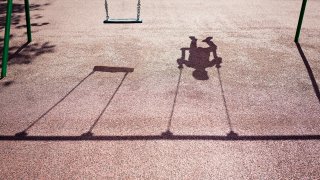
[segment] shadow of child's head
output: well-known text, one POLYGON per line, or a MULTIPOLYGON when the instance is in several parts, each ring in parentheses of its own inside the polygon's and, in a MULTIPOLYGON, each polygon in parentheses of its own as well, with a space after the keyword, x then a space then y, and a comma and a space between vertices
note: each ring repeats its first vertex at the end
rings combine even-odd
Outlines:
POLYGON ((195 69, 192 74, 195 79, 200 80, 207 80, 209 79, 208 72, 204 69, 195 69))

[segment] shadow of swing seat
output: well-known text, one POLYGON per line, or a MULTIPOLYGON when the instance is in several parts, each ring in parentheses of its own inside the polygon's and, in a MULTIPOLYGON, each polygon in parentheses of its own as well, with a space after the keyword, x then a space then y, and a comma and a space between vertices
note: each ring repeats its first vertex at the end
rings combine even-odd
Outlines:
POLYGON ((127 73, 135 71, 134 70, 134 68, 121 67, 117 67, 101 66, 94 66, 93 71, 96 72, 94 71, 107 72, 113 72, 111 73, 122 72, 127 73))

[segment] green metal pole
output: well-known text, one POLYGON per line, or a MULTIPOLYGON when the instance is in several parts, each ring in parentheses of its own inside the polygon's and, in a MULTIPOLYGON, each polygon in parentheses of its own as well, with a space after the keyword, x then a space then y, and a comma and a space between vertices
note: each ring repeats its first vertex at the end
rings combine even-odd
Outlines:
POLYGON ((301 9, 300 14, 299 20, 296 32, 295 38, 295 42, 297 42, 298 44, 301 29, 304 15, 307 2, 307 0, 303 0, 301 9))
POLYGON ((6 21, 5 32, 4 45, 3 49, 2 64, 1 78, 2 78, 6 77, 7 71, 7 65, 9 52, 9 48, 10 30, 11 21, 12 9, 12 0, 7 0, 7 6, 6 21))
POLYGON ((31 30, 30 17, 30 13, 29 0, 25 0, 25 13, 26 17, 27 31, 28 42, 31 42, 32 41, 31 30))

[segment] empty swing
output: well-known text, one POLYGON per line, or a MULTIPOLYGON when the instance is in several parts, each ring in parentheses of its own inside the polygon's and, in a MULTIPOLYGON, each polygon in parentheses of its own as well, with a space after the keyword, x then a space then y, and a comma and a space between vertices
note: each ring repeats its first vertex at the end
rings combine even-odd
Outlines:
POLYGON ((105 0, 105 4, 106 16, 106 21, 105 19, 104 23, 142 23, 142 19, 140 19, 140 15, 141 5, 140 0, 138 0, 137 7, 137 17, 135 18, 119 19, 113 19, 109 18, 108 4, 107 0, 105 0))

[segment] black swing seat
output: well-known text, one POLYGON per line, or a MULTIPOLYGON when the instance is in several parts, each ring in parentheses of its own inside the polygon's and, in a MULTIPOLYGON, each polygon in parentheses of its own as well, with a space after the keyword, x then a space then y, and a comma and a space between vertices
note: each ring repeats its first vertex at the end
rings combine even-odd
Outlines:
POLYGON ((126 19, 108 19, 103 22, 105 23, 142 23, 142 19, 130 18, 126 19))

